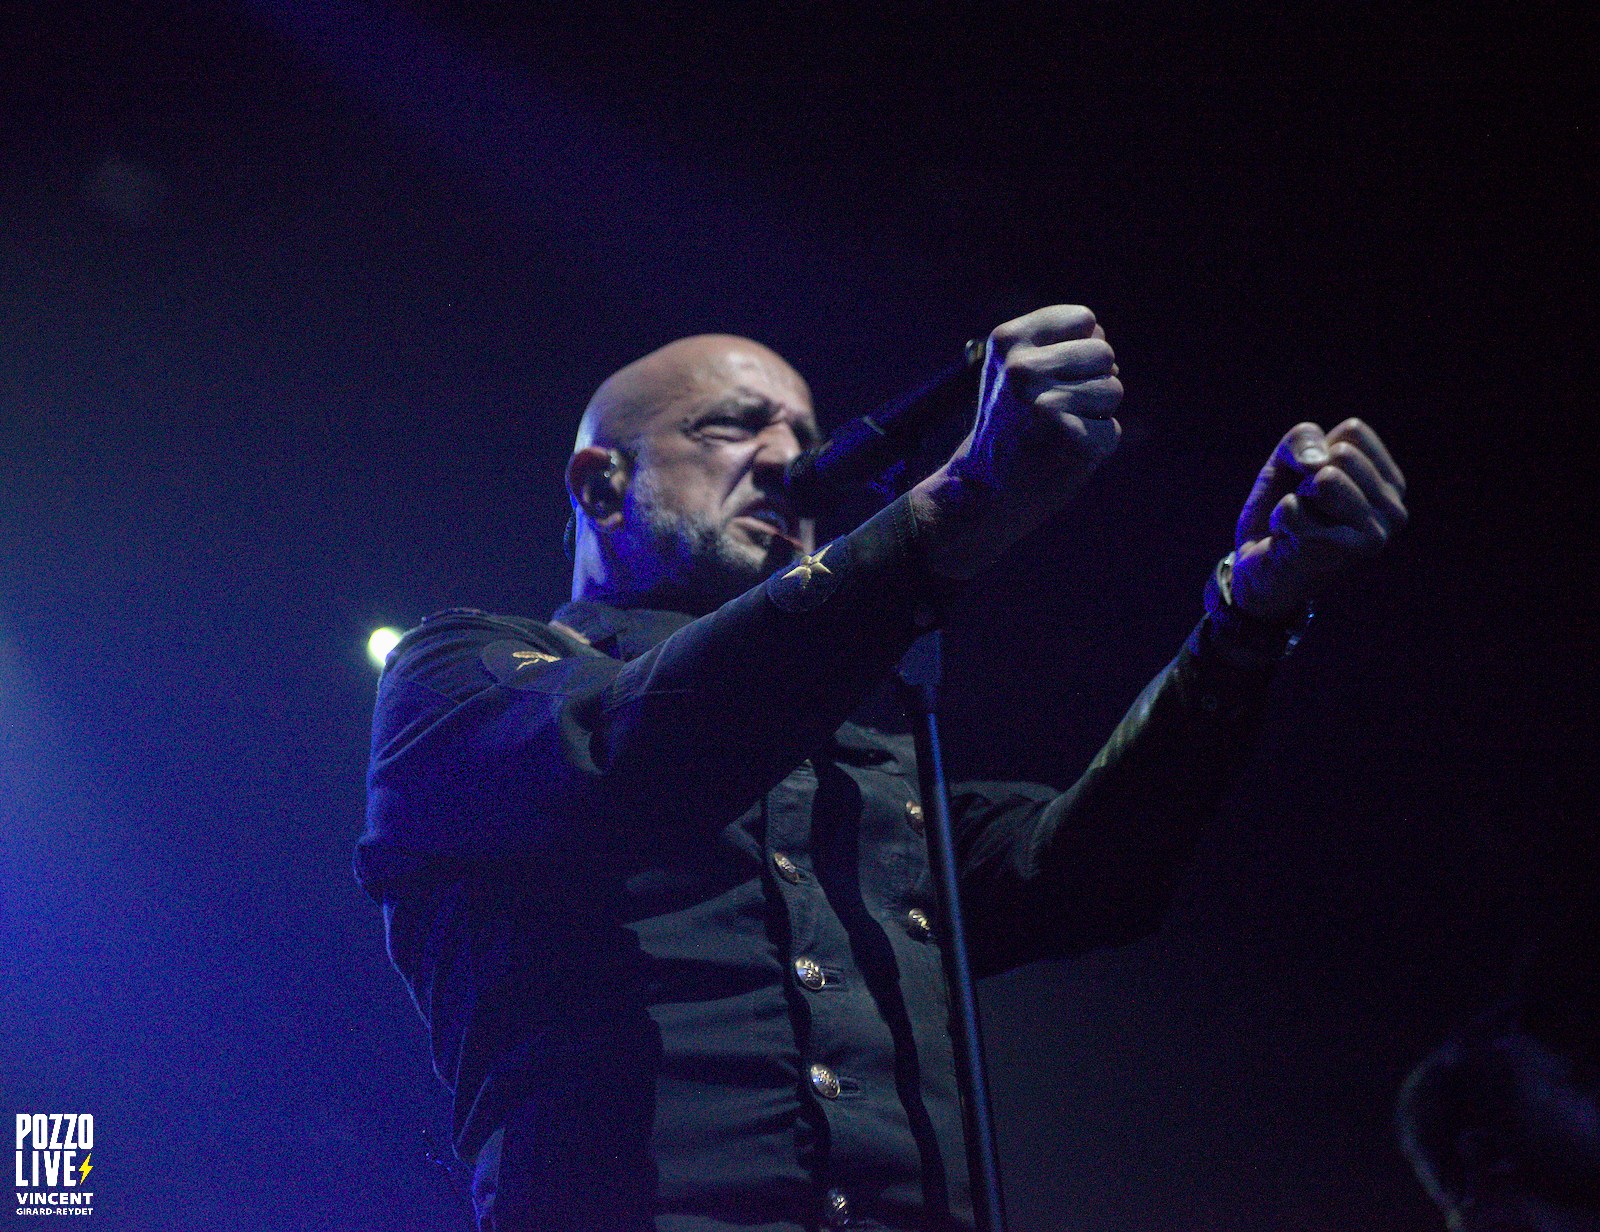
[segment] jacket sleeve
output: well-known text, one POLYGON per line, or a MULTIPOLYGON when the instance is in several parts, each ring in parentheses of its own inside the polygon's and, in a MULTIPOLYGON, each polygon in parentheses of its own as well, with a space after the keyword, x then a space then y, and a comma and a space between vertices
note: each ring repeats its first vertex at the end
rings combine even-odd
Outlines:
POLYGON ((368 780, 368 826, 357 852, 357 874, 369 892, 381 896, 383 882, 419 860, 525 860, 551 856, 612 859, 715 833, 747 808, 825 739, 914 640, 942 585, 922 569, 915 543, 917 524, 904 497, 818 554, 677 631, 653 650, 626 664, 597 653, 578 654, 548 626, 475 614, 445 616, 408 634, 391 658, 380 683, 368 780))
POLYGON ((1036 784, 961 783, 951 793, 970 949, 977 972, 987 975, 1035 960, 1132 942, 1159 929, 1178 874, 1229 787, 1260 726, 1273 669, 1241 670, 1223 661, 1212 646, 1210 624, 1203 620, 1177 656, 1140 694, 1082 776, 1064 793, 1036 784))

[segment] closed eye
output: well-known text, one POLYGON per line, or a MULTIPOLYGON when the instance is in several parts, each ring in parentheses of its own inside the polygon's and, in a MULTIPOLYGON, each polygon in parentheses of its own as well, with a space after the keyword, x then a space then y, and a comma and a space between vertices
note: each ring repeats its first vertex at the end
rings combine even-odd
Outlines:
POLYGON ((709 439, 738 441, 747 439, 762 430, 766 425, 765 417, 755 417, 740 415, 718 415, 700 421, 695 428, 695 434, 709 439))
MULTIPOLYGON (((772 403, 762 401, 743 404, 725 403, 707 409, 702 415, 686 424, 684 430, 690 437, 712 443, 740 443, 750 440, 784 418, 784 413, 772 403)), ((788 421, 802 450, 810 447, 817 442, 817 431, 808 420, 796 417, 788 421)))
POLYGON ((747 440, 763 431, 776 418, 775 408, 765 403, 712 409, 694 421, 690 429, 692 435, 706 440, 735 442, 747 440))

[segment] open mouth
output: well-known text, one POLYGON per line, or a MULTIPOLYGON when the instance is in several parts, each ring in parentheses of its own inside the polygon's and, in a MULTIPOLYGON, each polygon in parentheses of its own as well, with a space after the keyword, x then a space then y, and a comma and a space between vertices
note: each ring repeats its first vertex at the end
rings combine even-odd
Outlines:
POLYGON ((789 543, 798 550, 802 550, 804 546, 794 533, 794 529, 789 518, 778 510, 763 505, 745 510, 737 516, 751 522, 759 523, 761 527, 773 536, 789 543))
POLYGON ((740 516, 762 522, 776 533, 788 538, 792 533, 792 529, 787 518, 775 509, 764 507, 756 507, 743 511, 740 516))

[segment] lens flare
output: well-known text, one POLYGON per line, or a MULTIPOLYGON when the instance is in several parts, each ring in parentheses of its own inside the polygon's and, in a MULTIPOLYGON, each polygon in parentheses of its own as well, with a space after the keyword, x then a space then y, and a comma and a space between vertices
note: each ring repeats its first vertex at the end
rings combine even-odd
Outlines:
POLYGON ((372 632, 367 643, 367 653, 374 666, 382 670, 389 654, 401 640, 401 633, 392 627, 381 627, 372 632))

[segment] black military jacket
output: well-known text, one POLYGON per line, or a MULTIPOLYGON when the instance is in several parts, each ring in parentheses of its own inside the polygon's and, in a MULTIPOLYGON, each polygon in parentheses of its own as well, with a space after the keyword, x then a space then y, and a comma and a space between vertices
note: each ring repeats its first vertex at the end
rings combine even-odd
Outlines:
MULTIPOLYGON (((453 1092, 457 1151, 478 1164, 477 1198, 483 1228, 796 1231, 828 1224, 911 1230, 971 1227, 971 1212, 920 803, 909 741, 845 721, 932 617, 940 586, 917 564, 914 521, 903 499, 850 535, 703 618, 574 602, 549 623, 470 611, 447 612, 412 631, 391 656, 379 688, 369 780, 369 826, 357 849, 357 877, 384 908, 390 953, 429 1029, 436 1070, 453 1092)), ((1204 625, 1141 696, 1086 773, 1067 793, 1028 783, 960 783, 953 792, 969 928, 980 973, 1130 940, 1157 927, 1174 873, 1215 804, 1260 710, 1267 677, 1222 664, 1204 625)))

